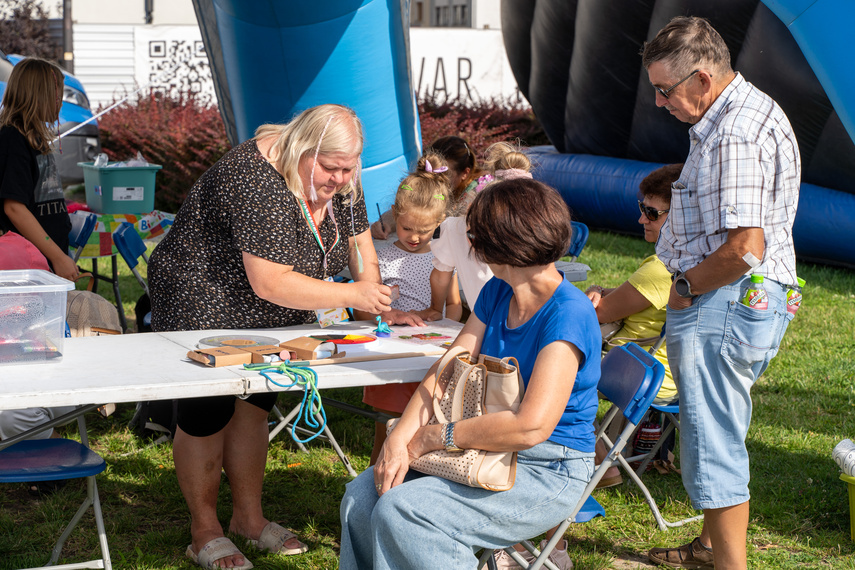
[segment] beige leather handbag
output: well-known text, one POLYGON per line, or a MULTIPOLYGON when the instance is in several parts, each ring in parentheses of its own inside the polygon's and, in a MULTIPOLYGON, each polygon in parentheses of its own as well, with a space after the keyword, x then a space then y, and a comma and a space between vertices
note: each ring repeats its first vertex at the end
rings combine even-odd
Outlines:
MULTIPOLYGON (((460 347, 454 347, 447 352, 440 362, 437 372, 438 381, 434 391, 433 404, 434 414, 428 424, 442 424, 505 410, 517 411, 524 394, 524 385, 517 368, 518 364, 514 357, 499 359, 482 355, 473 363, 470 353, 460 347)), ((450 452, 443 449, 430 452, 413 461, 409 466, 420 472, 441 477, 473 487, 479 487, 493 491, 503 491, 512 488, 515 479, 517 452, 497 452, 472 449, 450 452)), ((388 432, 394 427, 395 420, 390 420, 388 432)))

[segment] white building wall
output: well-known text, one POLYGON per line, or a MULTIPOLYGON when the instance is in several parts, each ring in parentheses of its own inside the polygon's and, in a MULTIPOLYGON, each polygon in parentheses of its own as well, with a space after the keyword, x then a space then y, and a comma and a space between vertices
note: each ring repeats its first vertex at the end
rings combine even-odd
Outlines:
MULTIPOLYGON (((90 24, 77 24, 74 29, 75 73, 86 88, 94 109, 106 107, 141 87, 149 87, 174 94, 192 92, 201 96, 203 101, 216 102, 213 84, 198 26, 145 26, 90 24)), ((501 31, 492 29, 440 28, 412 28, 410 34, 413 86, 420 96, 469 100, 519 98, 518 90, 505 53, 501 31)))
POLYGON ((500 0, 474 0, 472 7, 472 28, 481 29, 490 29, 501 30, 501 19, 500 0))
MULTIPOLYGON (((86 24, 122 24, 145 25, 145 0, 72 0, 72 18, 75 23, 86 24)), ((152 25, 197 25, 195 13, 191 0, 153 0, 152 25)))
POLYGON ((501 31, 489 29, 433 28, 412 28, 410 32, 410 44, 413 85, 419 96, 430 96, 447 97, 451 99, 476 100, 496 98, 515 98, 519 96, 517 85, 506 56, 501 31))
POLYGON ((73 31, 73 42, 75 69, 75 76, 83 83, 91 102, 93 109, 108 105, 115 99, 120 99, 125 93, 135 90, 135 62, 134 25, 75 24, 73 31))

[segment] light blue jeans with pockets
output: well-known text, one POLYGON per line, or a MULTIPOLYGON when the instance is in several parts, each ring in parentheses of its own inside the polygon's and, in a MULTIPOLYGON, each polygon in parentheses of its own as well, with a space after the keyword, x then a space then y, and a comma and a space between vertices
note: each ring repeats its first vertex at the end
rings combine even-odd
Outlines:
POLYGON ((340 564, 341 570, 394 569, 449 569, 476 568, 477 562, 476 551, 483 547, 493 549, 506 547, 528 538, 535 537, 558 524, 571 513, 593 473, 594 453, 581 452, 548 441, 519 452, 515 483, 509 491, 494 492, 468 486, 409 470, 403 483, 379 498, 374 484, 373 468, 369 468, 348 484, 340 509, 342 525, 340 564))
POLYGON ((680 419, 680 459, 683 482, 694 507, 698 509, 713 509, 733 506, 749 501, 749 458, 745 443, 752 412, 750 390, 775 355, 792 316, 786 310, 786 287, 767 279, 764 284, 768 297, 768 307, 763 311, 741 304, 750 280, 744 276, 731 284, 695 298, 691 306, 682 310, 667 309, 667 336, 669 364, 679 391, 680 419))

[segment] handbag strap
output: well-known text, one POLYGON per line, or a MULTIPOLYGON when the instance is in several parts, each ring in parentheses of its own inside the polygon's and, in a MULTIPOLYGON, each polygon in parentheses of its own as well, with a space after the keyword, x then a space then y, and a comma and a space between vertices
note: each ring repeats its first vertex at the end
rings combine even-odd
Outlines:
POLYGON ((519 392, 521 400, 525 392, 525 384, 519 371, 519 364, 517 359, 513 356, 509 356, 502 359, 502 363, 509 364, 512 360, 516 370, 516 377, 518 381, 519 385, 519 392))
POLYGON ((438 392, 441 377, 447 366, 454 361, 457 356, 469 352, 461 346, 454 346, 449 348, 440 360, 435 376, 436 380, 433 393, 432 402, 434 415, 439 423, 447 423, 448 421, 443 413, 439 404, 441 396, 438 392))
MULTIPOLYGON (((480 368, 483 372, 483 377, 486 381, 487 371, 486 367, 482 364, 474 364, 469 366, 465 373, 465 376, 458 381, 453 395, 452 406, 452 414, 451 421, 454 422, 464 419, 463 414, 463 406, 466 387, 473 375, 480 368)), ((482 389, 486 389, 485 385, 482 389)))
POLYGON ((438 381, 448 364, 452 362, 455 357, 464 353, 468 353, 470 352, 463 347, 459 346, 454 346, 449 348, 440 360, 436 375, 438 386, 438 381))

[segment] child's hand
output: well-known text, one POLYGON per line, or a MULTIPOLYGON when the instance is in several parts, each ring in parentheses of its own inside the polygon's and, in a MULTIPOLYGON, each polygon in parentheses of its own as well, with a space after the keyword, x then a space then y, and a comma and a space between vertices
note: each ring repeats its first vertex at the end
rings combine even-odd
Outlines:
POLYGON ((384 240, 388 237, 389 233, 385 226, 381 224, 379 220, 371 224, 370 229, 372 238, 384 240))
POLYGON ((54 272, 60 277, 73 281, 77 280, 79 277, 79 270, 73 259, 67 255, 61 255, 52 261, 54 272))
POLYGON ((596 309, 604 295, 604 291, 602 287, 597 285, 593 285, 587 289, 585 293, 592 303, 596 309))
POLYGON ((442 313, 435 310, 431 307, 418 311, 413 311, 413 313, 423 319, 423 320, 428 322, 433 321, 441 320, 443 317, 442 313))
POLYGON ((391 325, 425 326, 422 318, 413 312, 405 312, 394 308, 382 314, 382 320, 391 325))

